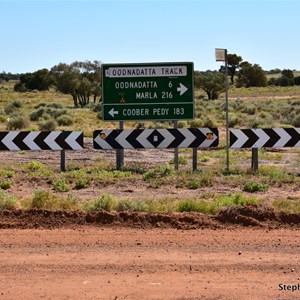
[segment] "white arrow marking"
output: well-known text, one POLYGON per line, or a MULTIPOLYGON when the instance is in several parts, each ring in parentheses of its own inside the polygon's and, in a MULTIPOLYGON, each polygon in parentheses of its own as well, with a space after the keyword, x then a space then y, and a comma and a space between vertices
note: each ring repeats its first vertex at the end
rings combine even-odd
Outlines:
POLYGON ((181 128, 183 129, 180 129, 180 133, 185 136, 185 140, 179 145, 178 144, 178 148, 188 148, 191 143, 196 139, 196 137, 192 132, 185 128, 181 128))
POLYGON ((112 108, 109 112, 109 114, 114 118, 116 114, 117 116, 119 112, 114 110, 114 108, 112 108))
POLYGON ((10 150, 18 150, 16 151, 20 150, 20 148, 16 146, 16 144, 12 141, 19 133, 20 132, 16 132, 12 131, 13 132, 9 132, 2 140, 2 143, 10 150))
POLYGON ((211 144, 216 141, 217 137, 209 128, 199 128, 199 129, 206 137, 209 134, 213 134, 213 138, 212 139, 208 139, 206 138, 199 146, 199 148, 205 148, 210 147, 211 144))
POLYGON ((80 150, 84 149, 82 147, 76 140, 82 133, 81 131, 74 131, 66 138, 65 142, 70 145, 71 149, 76 150, 80 150))
POLYGON ((180 96, 184 94, 188 89, 187 87, 180 83, 180 87, 177 88, 177 91, 180 92, 180 96))
POLYGON ((115 140, 125 149, 134 149, 134 148, 126 139, 132 132, 134 130, 123 130, 116 138, 115 140))
POLYGON ((280 138, 277 142, 273 147, 275 148, 279 148, 284 147, 287 142, 291 139, 291 136, 284 130, 286 129, 280 128, 276 128, 272 129, 280 136, 280 138))
MULTIPOLYGON (((101 148, 102 149, 113 149, 111 145, 106 142, 105 139, 100 137, 100 135, 98 135, 94 140, 101 148)), ((102 129, 101 134, 103 134, 103 136, 108 137, 109 135, 112 131, 113 130, 103 130, 102 129)))
POLYGON ((236 142, 232 145, 231 146, 230 148, 241 148, 248 139, 248 136, 245 135, 242 131, 243 130, 237 129, 232 129, 230 130, 237 138, 236 142))
POLYGON ((253 129, 253 131, 258 137, 258 139, 255 144, 252 145, 252 148, 262 148, 265 144, 270 138, 271 137, 267 134, 265 132, 263 129, 253 129))
POLYGON ((159 132, 164 138, 164 140, 156 147, 159 148, 164 149, 168 147, 174 140, 176 138, 168 131, 170 130, 164 129, 160 129, 159 132))
POLYGON ((61 131, 53 131, 45 138, 44 142, 52 149, 50 150, 62 150, 62 149, 55 141, 55 140, 61 133, 61 131))
POLYGON ((38 131, 36 132, 31 132, 25 137, 23 141, 25 145, 26 144, 31 150, 41 150, 41 149, 34 141, 34 139, 42 132, 38 131))
POLYGON ((147 139, 148 136, 152 134, 151 133, 155 130, 153 129, 147 129, 143 131, 136 139, 144 148, 149 149, 147 148, 151 149, 155 148, 153 144, 150 143, 147 139))

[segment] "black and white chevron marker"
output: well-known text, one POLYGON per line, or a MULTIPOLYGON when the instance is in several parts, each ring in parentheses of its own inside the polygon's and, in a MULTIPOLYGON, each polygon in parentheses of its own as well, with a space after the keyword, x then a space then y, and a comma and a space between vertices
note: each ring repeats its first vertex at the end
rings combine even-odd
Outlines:
POLYGON ((100 130, 94 131, 93 137, 94 141, 94 149, 131 149, 142 148, 149 149, 156 148, 160 149, 173 148, 201 148, 216 147, 218 144, 218 128, 181 128, 179 129, 153 129, 137 130, 139 129, 131 130, 100 130))
POLYGON ((267 128, 265 129, 230 129, 230 148, 257 148, 270 147, 274 148, 293 147, 300 147, 300 128, 267 128))
POLYGON ((79 131, 36 131, 28 132, 10 131, 8 132, 0 132, 0 150, 17 150, 15 151, 24 150, 83 150, 83 132, 79 131))

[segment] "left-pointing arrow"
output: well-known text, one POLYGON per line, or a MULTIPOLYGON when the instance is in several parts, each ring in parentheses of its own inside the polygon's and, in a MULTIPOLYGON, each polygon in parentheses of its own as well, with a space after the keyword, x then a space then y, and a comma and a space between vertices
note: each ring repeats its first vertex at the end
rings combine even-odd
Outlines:
POLYGON ((114 108, 112 108, 109 112, 109 114, 114 118, 116 114, 117 116, 119 112, 114 110, 114 108))
POLYGON ((180 96, 184 94, 188 89, 188 88, 181 83, 180 84, 180 85, 177 89, 178 92, 180 92, 180 96))

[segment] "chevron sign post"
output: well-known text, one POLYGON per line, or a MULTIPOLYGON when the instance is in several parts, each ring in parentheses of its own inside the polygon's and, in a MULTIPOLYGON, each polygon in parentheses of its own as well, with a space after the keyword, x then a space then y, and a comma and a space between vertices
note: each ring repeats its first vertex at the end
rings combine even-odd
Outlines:
POLYGON ((79 131, 44 131, 26 132, 10 131, 8 132, 0 132, 0 150, 9 151, 31 150, 35 151, 44 150, 54 150, 61 151, 61 171, 65 171, 65 150, 83 150, 83 132, 79 131))
POLYGON ((293 147, 300 147, 300 128, 274 128, 270 129, 266 128, 267 129, 230 129, 230 148, 259 148, 270 147, 274 148, 293 147))
POLYGON ((218 128, 182 128, 180 129, 161 129, 129 130, 100 130, 94 131, 93 137, 95 149, 135 149, 139 148, 146 149, 156 149, 179 148, 201 148, 216 147, 218 144, 218 128))
POLYGON ((26 132, 10 131, 8 132, 0 132, 0 150, 16 151, 23 150, 83 150, 83 132, 79 131, 42 131, 26 132))
POLYGON ((264 129, 230 129, 230 148, 252 148, 252 157, 251 164, 252 170, 255 174, 258 169, 258 148, 270 147, 274 148, 293 147, 300 147, 300 128, 268 128, 264 129))

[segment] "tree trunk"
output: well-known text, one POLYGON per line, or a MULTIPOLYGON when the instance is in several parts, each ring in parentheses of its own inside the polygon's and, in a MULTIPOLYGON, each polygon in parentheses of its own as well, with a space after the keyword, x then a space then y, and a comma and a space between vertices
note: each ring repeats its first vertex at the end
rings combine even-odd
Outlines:
POLYGON ((72 97, 73 97, 74 107, 77 108, 78 108, 78 99, 76 94, 73 94, 72 97))

